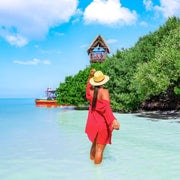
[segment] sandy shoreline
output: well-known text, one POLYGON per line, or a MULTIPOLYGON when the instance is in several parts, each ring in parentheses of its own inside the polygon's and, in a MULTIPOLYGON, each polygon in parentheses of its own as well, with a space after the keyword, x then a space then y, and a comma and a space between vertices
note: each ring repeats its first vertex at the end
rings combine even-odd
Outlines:
POLYGON ((180 111, 172 110, 170 111, 142 111, 137 113, 136 116, 141 117, 145 117, 156 120, 176 120, 177 123, 180 123, 180 111))
MULTIPOLYGON (((130 114, 134 114, 139 117, 144 117, 149 118, 155 120, 176 120, 176 122, 180 123, 180 111, 175 110, 163 111, 152 111, 138 110, 140 111, 132 112, 127 112, 128 115, 128 113, 130 114)), ((81 107, 75 107, 75 110, 88 110, 88 106, 83 106, 81 107)), ((114 112, 116 113, 125 114, 123 113, 127 114, 124 112, 114 112)))

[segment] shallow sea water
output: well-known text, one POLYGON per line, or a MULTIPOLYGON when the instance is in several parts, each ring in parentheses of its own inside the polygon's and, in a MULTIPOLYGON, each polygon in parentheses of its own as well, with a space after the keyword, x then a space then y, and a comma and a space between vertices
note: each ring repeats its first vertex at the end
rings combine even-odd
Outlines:
POLYGON ((176 180, 180 179, 180 127, 179 118, 166 120, 156 119, 152 119, 144 117, 138 117, 137 114, 120 114, 114 113, 121 125, 121 130, 113 132, 112 145, 108 145, 105 150, 103 162, 99 165, 94 165, 89 158, 89 150, 91 145, 84 131, 87 115, 87 111, 77 111, 70 108, 42 108, 35 106, 33 99, 0 99, 0 179, 3 180, 68 180, 84 179, 89 180, 154 180, 176 180))

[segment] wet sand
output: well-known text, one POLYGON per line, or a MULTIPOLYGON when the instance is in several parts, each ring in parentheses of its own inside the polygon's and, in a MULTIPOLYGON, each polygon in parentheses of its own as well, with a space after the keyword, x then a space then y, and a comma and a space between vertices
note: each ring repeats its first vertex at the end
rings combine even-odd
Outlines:
POLYGON ((180 111, 170 110, 172 111, 142 111, 136 114, 136 116, 141 117, 149 118, 153 120, 176 120, 177 123, 180 123, 180 119, 179 121, 177 121, 180 117, 180 111))

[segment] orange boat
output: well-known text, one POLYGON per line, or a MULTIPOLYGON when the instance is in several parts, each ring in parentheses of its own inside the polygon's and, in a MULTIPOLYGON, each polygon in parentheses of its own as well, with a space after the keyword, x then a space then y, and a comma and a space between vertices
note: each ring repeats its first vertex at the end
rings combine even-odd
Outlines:
POLYGON ((61 105, 57 104, 56 96, 56 92, 55 90, 51 90, 51 88, 47 88, 46 92, 45 90, 46 96, 45 98, 39 98, 41 99, 36 98, 35 100, 36 106, 41 107, 57 107, 61 105))

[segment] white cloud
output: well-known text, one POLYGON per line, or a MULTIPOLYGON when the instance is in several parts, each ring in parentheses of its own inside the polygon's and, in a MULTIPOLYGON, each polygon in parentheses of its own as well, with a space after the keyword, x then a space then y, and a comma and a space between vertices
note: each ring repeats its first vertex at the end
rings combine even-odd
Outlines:
POLYGON ((41 62, 46 65, 48 65, 52 63, 48 60, 45 60, 41 62))
POLYGON ((143 0, 143 4, 145 5, 147 11, 148 10, 152 10, 153 6, 153 4, 152 0, 143 0))
POLYGON ((8 35, 4 37, 11 45, 15 45, 16 46, 21 47, 27 44, 28 42, 26 38, 21 36, 22 35, 17 34, 15 35, 8 35))
POLYGON ((140 26, 147 27, 148 25, 148 23, 144 21, 141 21, 140 24, 140 26))
POLYGON ((47 1, 41 0, 29 0, 31 1, 23 0, 0 0, 0 35, 7 40, 10 44, 20 46, 27 44, 29 40, 34 39, 42 39, 48 32, 50 28, 62 23, 68 22, 71 17, 76 13, 77 6, 78 4, 78 0, 45 0, 47 1))
POLYGON ((155 10, 156 10, 162 13, 165 18, 171 17, 174 16, 180 17, 180 1, 178 0, 160 0, 160 4, 162 5, 158 6, 155 6, 155 10))
POLYGON ((93 1, 85 10, 84 15, 84 19, 85 23, 89 24, 92 23, 98 23, 110 26, 121 24, 122 25, 128 25, 132 24, 136 21, 137 17, 137 15, 135 11, 133 11, 131 12, 128 8, 122 7, 120 1, 118 0, 93 0, 93 1))
POLYGON ((90 45, 86 44, 84 44, 79 47, 81 48, 86 48, 90 45))
POLYGON ((35 47, 33 48, 36 48, 40 53, 45 54, 52 55, 56 54, 60 54, 63 52, 61 50, 57 49, 43 49, 37 44, 33 46, 35 47))
POLYGON ((64 36, 64 33, 59 32, 55 32, 55 35, 61 37, 59 36, 64 36))
POLYGON ((160 0, 160 4, 159 6, 155 5, 154 6, 152 0, 143 0, 143 4, 145 5, 147 11, 148 10, 154 10, 159 13, 160 13, 166 18, 174 16, 180 17, 180 0, 160 0))
POLYGON ((13 63, 23 65, 34 65, 43 64, 48 65, 52 63, 48 60, 42 60, 35 58, 34 59, 26 61, 14 60, 13 63))
POLYGON ((83 11, 81 9, 77 9, 75 14, 74 15, 74 19, 72 20, 72 24, 74 24, 80 22, 81 18, 83 15, 83 11))
POLYGON ((113 44, 118 42, 118 40, 116 39, 108 39, 107 42, 109 44, 113 44))

